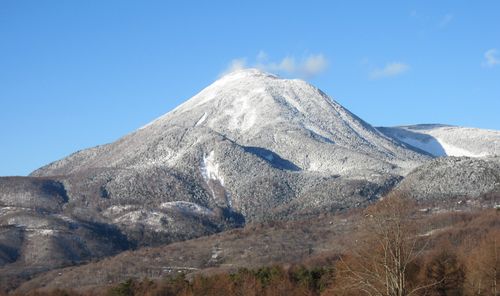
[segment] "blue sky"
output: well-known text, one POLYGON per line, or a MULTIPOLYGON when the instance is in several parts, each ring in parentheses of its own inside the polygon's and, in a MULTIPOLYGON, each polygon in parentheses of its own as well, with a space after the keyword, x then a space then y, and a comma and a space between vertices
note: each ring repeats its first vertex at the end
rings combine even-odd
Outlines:
POLYGON ((36 168, 81 149, 113 141, 167 112, 209 84, 230 67, 258 66, 286 77, 303 78, 313 83, 357 115, 376 126, 424 123, 443 123, 500 130, 500 1, 244 1, 128 1, 122 0, 50 1, 0 0, 0 175, 25 175, 36 168))

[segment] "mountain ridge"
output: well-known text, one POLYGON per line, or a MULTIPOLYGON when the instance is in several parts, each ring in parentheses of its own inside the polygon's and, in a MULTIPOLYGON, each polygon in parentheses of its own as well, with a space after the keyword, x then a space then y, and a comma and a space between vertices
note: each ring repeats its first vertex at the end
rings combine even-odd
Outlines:
POLYGON ((491 130, 441 124, 420 124, 416 125, 389 127, 378 127, 377 129, 386 135, 395 139, 422 150, 436 157, 447 156, 485 157, 489 156, 500 155, 500 131, 491 130))

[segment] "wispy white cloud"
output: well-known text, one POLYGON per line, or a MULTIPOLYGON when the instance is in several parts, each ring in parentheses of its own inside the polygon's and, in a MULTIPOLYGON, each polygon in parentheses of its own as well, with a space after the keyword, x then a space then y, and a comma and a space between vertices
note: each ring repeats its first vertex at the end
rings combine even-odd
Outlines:
POLYGON ((268 61, 257 63, 254 67, 267 71, 279 73, 283 73, 289 75, 294 75, 302 77, 312 77, 317 75, 327 69, 328 63, 327 59, 321 54, 317 54, 315 55, 311 55, 297 62, 296 58, 291 56, 284 57, 281 61, 277 62, 268 62, 268 61))
POLYGON ((484 57, 485 59, 482 64, 484 68, 485 67, 493 67, 499 65, 500 65, 500 59, 499 54, 497 49, 489 49, 484 53, 484 57))
POLYGON ((370 75, 369 75, 371 79, 378 79, 396 76, 400 75, 406 72, 410 69, 410 66, 407 64, 399 62, 393 62, 387 64, 382 68, 377 68, 371 71, 370 75))
POLYGON ((442 28, 446 27, 448 25, 452 22, 454 18, 453 14, 449 13, 447 13, 447 14, 443 16, 438 24, 439 27, 442 28))
POLYGON ((293 56, 287 56, 280 60, 276 61, 270 61, 267 53, 261 50, 255 58, 255 63, 247 65, 246 58, 243 58, 232 60, 223 74, 226 74, 233 71, 249 67, 257 68, 269 72, 304 78, 311 78, 323 72, 328 66, 328 59, 322 54, 312 54, 302 59, 298 60, 293 56))
POLYGON ((262 61, 253 66, 255 67, 266 71, 272 72, 279 73, 293 74, 296 70, 296 63, 294 58, 292 57, 286 57, 281 60, 282 61, 276 62, 262 61))
POLYGON ((222 76, 229 73, 246 68, 246 58, 240 58, 236 59, 233 59, 229 64, 225 70, 219 75, 222 76))
POLYGON ((314 76, 326 70, 328 63, 327 59, 321 54, 317 54, 319 55, 312 55, 307 58, 304 62, 301 70, 305 76, 314 76))

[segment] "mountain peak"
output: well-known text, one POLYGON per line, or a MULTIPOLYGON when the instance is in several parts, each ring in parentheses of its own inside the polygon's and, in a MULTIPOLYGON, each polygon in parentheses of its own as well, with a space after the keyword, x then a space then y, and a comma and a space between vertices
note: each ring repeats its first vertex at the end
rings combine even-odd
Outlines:
MULTIPOLYGON (((385 136, 332 99, 316 87, 302 80, 292 79, 284 79, 258 69, 241 69, 225 75, 173 110, 128 136, 99 150, 83 152, 86 166, 104 165, 108 167, 120 167, 143 166, 148 163, 173 167, 182 166, 181 161, 187 154, 192 153, 187 159, 203 161, 200 155, 208 154, 221 144, 218 140, 220 136, 239 146, 266 152, 264 158, 285 159, 301 170, 325 173, 337 173, 345 175, 369 175, 389 172, 398 174, 401 168, 403 173, 426 158, 421 155, 409 150, 385 136)), ((51 166, 49 170, 53 173, 66 172, 81 168, 83 163, 63 160, 51 166)))
POLYGON ((303 80, 285 79, 275 75, 256 68, 248 68, 234 71, 223 76, 169 113, 161 118, 169 117, 170 113, 182 113, 202 110, 202 113, 208 109, 212 109, 216 108, 217 113, 223 113, 227 115, 234 114, 247 113, 256 109, 268 108, 275 109, 281 105, 286 104, 297 109, 301 109, 299 105, 305 101, 310 100, 319 99, 324 101, 326 97, 316 88, 303 80))
POLYGON ((221 77, 221 80, 228 79, 240 79, 250 77, 261 77, 274 78, 278 78, 280 77, 276 75, 262 70, 257 68, 243 68, 245 69, 240 69, 232 71, 226 74, 221 77))

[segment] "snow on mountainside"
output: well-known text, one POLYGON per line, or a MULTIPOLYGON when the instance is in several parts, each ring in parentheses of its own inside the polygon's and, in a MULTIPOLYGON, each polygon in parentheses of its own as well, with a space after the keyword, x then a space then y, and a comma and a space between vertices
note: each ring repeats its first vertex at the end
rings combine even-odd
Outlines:
MULTIPOLYGON (((180 201, 193 203, 210 210, 223 208, 222 215, 229 215, 237 221, 249 221, 301 212, 349 207, 377 197, 412 169, 430 159, 430 157, 386 136, 344 108, 315 87, 302 80, 285 79, 254 69, 232 72, 218 80, 172 111, 113 143, 81 151, 39 169, 31 176, 86 176, 97 192, 104 192, 108 200, 99 200, 100 207, 105 209, 119 202, 121 206, 145 203, 154 208, 166 203, 180 201)), ((104 217, 127 227, 134 226, 121 216, 103 210, 104 217)), ((82 194, 74 191, 75 197, 82 194)))
MULTIPOLYGON (((301 80, 287 80, 253 69, 234 72, 223 77, 177 108, 131 134, 111 144, 83 151, 34 172, 34 175, 47 175, 64 174, 94 167, 143 167, 162 165, 176 168, 192 147, 207 146, 202 143, 215 135, 219 135, 243 147, 257 147, 263 149, 261 154, 273 153, 290 162, 302 170, 349 175, 388 172, 402 174, 425 160, 425 156, 403 147, 400 143, 385 136, 368 124, 354 115, 313 86, 301 80)), ((211 151, 198 151, 197 159, 211 151)))
POLYGON ((500 186, 487 187, 486 191, 466 183, 470 172, 477 172, 473 180, 483 180, 500 183, 495 165, 485 161, 438 161, 419 170, 420 166, 433 160, 431 155, 459 154, 478 155, 498 153, 498 132, 439 126, 425 126, 376 129, 350 112, 318 89, 302 80, 285 79, 254 69, 232 72, 218 80, 181 105, 147 125, 109 144, 83 150, 34 171, 30 177, 0 178, 0 227, 9 230, 0 235, 0 245, 9 246, 9 252, 0 252, 0 280, 11 263, 20 265, 24 276, 31 276, 23 268, 36 266, 42 270, 102 257, 133 247, 158 245, 207 235, 255 222, 303 218, 365 205, 375 200, 396 186, 410 172, 405 188, 421 187, 425 196, 431 196, 443 182, 437 177, 444 178, 450 186, 443 196, 475 190, 481 196, 493 194, 500 186), (431 187, 419 183, 426 176, 433 176, 431 187), (449 171, 463 171, 457 184, 449 171), (443 174, 432 174, 438 169, 443 174))
POLYGON ((482 157, 500 155, 500 131, 444 125, 430 124, 424 124, 420 125, 395 127, 382 127, 378 128, 381 132, 402 142, 406 143, 437 157, 444 156, 451 156, 482 157))
POLYGON ((478 158, 464 157, 443 157, 437 158, 417 168, 406 176, 402 182, 397 185, 398 189, 407 192, 408 195, 418 201, 425 201, 430 202, 435 205, 443 204, 447 207, 453 205, 493 207, 497 205, 500 200, 500 157, 496 156, 478 158))

